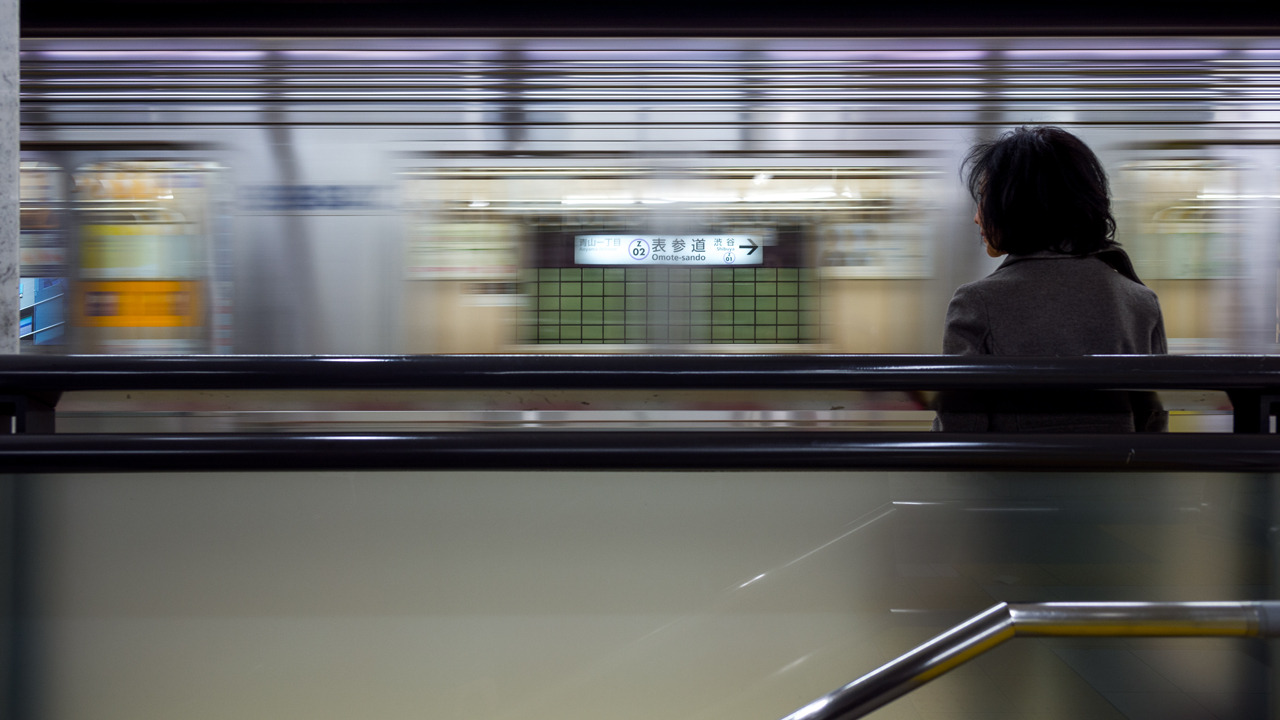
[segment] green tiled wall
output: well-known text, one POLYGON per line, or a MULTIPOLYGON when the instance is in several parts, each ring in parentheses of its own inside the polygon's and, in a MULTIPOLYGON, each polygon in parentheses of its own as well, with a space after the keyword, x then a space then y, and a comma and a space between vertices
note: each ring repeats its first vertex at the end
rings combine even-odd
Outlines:
POLYGON ((538 268, 527 271, 525 286, 529 302, 522 330, 524 342, 550 344, 650 343, 658 344, 703 343, 810 343, 818 341, 818 282, 813 270, 793 268, 650 268, 538 268))

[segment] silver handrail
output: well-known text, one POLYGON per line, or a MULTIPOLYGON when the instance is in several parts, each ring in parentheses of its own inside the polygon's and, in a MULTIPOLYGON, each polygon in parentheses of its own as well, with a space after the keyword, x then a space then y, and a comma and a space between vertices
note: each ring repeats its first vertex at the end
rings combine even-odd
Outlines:
POLYGON ((864 716, 983 653, 1014 637, 1280 637, 1280 601, 1250 602, 1129 603, 1058 603, 998 604, 881 667, 791 713, 783 720, 850 720, 864 716))

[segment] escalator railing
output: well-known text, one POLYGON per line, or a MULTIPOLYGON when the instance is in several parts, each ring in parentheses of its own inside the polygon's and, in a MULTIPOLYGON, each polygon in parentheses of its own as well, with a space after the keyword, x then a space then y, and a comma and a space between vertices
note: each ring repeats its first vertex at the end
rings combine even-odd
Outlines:
POLYGON ((862 717, 1014 637, 1233 637, 1252 638, 1280 636, 1280 601, 1251 602, 1137 603, 1056 603, 998 604, 879 668, 789 714, 784 720, 851 720, 862 717))

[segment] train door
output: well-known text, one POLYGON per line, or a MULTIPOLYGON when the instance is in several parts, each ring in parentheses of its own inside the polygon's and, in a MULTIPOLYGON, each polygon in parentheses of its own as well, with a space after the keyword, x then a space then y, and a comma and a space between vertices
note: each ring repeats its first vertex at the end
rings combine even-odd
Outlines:
POLYGON ((86 163, 75 170, 73 204, 78 235, 75 254, 77 266, 70 313, 76 332, 76 347, 79 352, 122 354, 178 354, 229 351, 229 295, 215 259, 218 242, 215 217, 221 166, 205 160, 115 160, 86 163))

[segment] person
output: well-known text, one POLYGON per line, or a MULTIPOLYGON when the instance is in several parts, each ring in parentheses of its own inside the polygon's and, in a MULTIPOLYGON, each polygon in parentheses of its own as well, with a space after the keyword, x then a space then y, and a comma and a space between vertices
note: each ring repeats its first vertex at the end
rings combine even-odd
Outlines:
MULTIPOLYGON (((948 305, 943 343, 946 355, 1047 356, 1167 353, 1167 344, 1158 297, 1139 280, 1129 259, 1116 241, 1106 173, 1095 154, 1080 139, 1056 126, 1021 127, 971 149, 964 163, 968 190, 978 205, 975 217, 988 256, 1006 258, 989 277, 959 287, 948 305)), ((1166 430, 1167 418, 1154 393, 1040 393, 941 394, 934 430, 972 432, 1125 432, 1166 430)))

